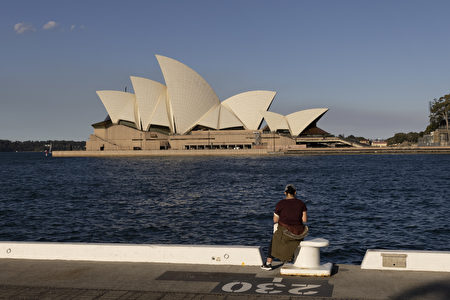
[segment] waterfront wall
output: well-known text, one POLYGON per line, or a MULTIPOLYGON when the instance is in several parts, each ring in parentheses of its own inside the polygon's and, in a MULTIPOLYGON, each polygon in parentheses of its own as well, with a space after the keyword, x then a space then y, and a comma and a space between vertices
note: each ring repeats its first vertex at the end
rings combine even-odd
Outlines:
POLYGON ((55 157, 99 157, 122 156, 233 156, 266 155, 281 155, 285 154, 298 155, 347 155, 370 154, 450 154, 450 147, 366 147, 362 148, 314 148, 294 149, 283 151, 272 152, 268 149, 218 149, 188 150, 140 150, 136 151, 130 150, 98 151, 53 151, 52 155, 55 157))
POLYGON ((53 151, 52 155, 55 157, 98 157, 121 156, 222 156, 245 155, 267 155, 268 153, 267 149, 241 149, 237 150, 231 149, 219 149, 211 150, 206 149, 202 150, 139 150, 135 151, 131 150, 99 151, 53 151))
POLYGON ((46 260, 100 261, 131 262, 180 263, 215 265, 237 265, 241 266, 248 265, 258 266, 262 264, 262 260, 260 247, 254 246, 226 245, 173 245, 151 244, 87 243, 68 243, 46 242, 12 242, 6 241, 0 243, 0 259, 23 259, 46 260))
POLYGON ((348 148, 310 148, 294 150, 288 150, 284 152, 284 154, 317 155, 331 155, 372 154, 450 154, 450 147, 366 147, 358 148, 350 147, 348 148))

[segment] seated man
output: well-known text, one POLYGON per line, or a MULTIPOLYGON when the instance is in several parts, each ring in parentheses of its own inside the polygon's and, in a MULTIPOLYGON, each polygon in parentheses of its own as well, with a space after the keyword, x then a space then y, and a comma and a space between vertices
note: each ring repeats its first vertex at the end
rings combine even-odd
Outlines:
POLYGON ((308 227, 303 224, 307 222, 307 210, 306 206, 302 200, 296 198, 296 189, 292 184, 288 184, 285 189, 285 194, 286 198, 278 202, 276 206, 273 218, 274 224, 278 223, 278 226, 272 237, 268 252, 268 256, 265 264, 261 266, 262 269, 267 270, 272 270, 272 262, 274 257, 280 259, 283 263, 292 260, 295 252, 299 244, 308 233, 308 227))

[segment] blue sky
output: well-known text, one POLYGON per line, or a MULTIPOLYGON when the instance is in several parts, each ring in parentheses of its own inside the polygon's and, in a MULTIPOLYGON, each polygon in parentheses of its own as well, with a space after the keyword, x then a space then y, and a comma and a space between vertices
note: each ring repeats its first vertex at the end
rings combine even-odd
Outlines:
POLYGON ((131 86, 130 74, 164 82, 154 54, 159 54, 175 58, 197 71, 213 88, 222 101, 239 92, 257 89, 274 90, 278 94, 269 110, 283 114, 311 108, 326 107, 330 109, 318 123, 319 127, 331 133, 379 138, 388 138, 399 132, 423 131, 428 123, 428 101, 450 92, 450 23, 448 19, 450 1, 300 1, 246 1, 242 0, 214 1, 80 1, 37 1, 3 0, 0 12, 0 139, 21 140, 67 139, 86 140, 93 131, 91 124, 103 120, 107 113, 94 91, 103 89, 120 90, 131 86))

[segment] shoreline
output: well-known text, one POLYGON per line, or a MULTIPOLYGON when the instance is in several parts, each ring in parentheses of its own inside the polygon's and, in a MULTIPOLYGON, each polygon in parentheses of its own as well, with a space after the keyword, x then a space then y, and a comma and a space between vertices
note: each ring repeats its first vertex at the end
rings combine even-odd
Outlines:
POLYGON ((365 155, 388 154, 450 154, 450 147, 368 147, 366 148, 310 148, 291 150, 288 149, 284 151, 274 152, 267 149, 241 149, 237 150, 233 149, 199 150, 142 150, 96 151, 53 151, 51 156, 58 157, 128 157, 151 156, 257 156, 280 155, 303 155, 307 156, 330 155, 365 155))

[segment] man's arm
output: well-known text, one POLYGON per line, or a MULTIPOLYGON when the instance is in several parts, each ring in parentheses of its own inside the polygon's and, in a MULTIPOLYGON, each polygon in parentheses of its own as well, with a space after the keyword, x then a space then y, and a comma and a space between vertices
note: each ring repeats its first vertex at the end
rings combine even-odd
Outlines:
POLYGON ((273 220, 274 223, 278 223, 279 219, 279 216, 278 215, 274 213, 273 220))
POLYGON ((303 211, 302 216, 302 222, 305 223, 308 221, 307 212, 308 211, 303 211))

